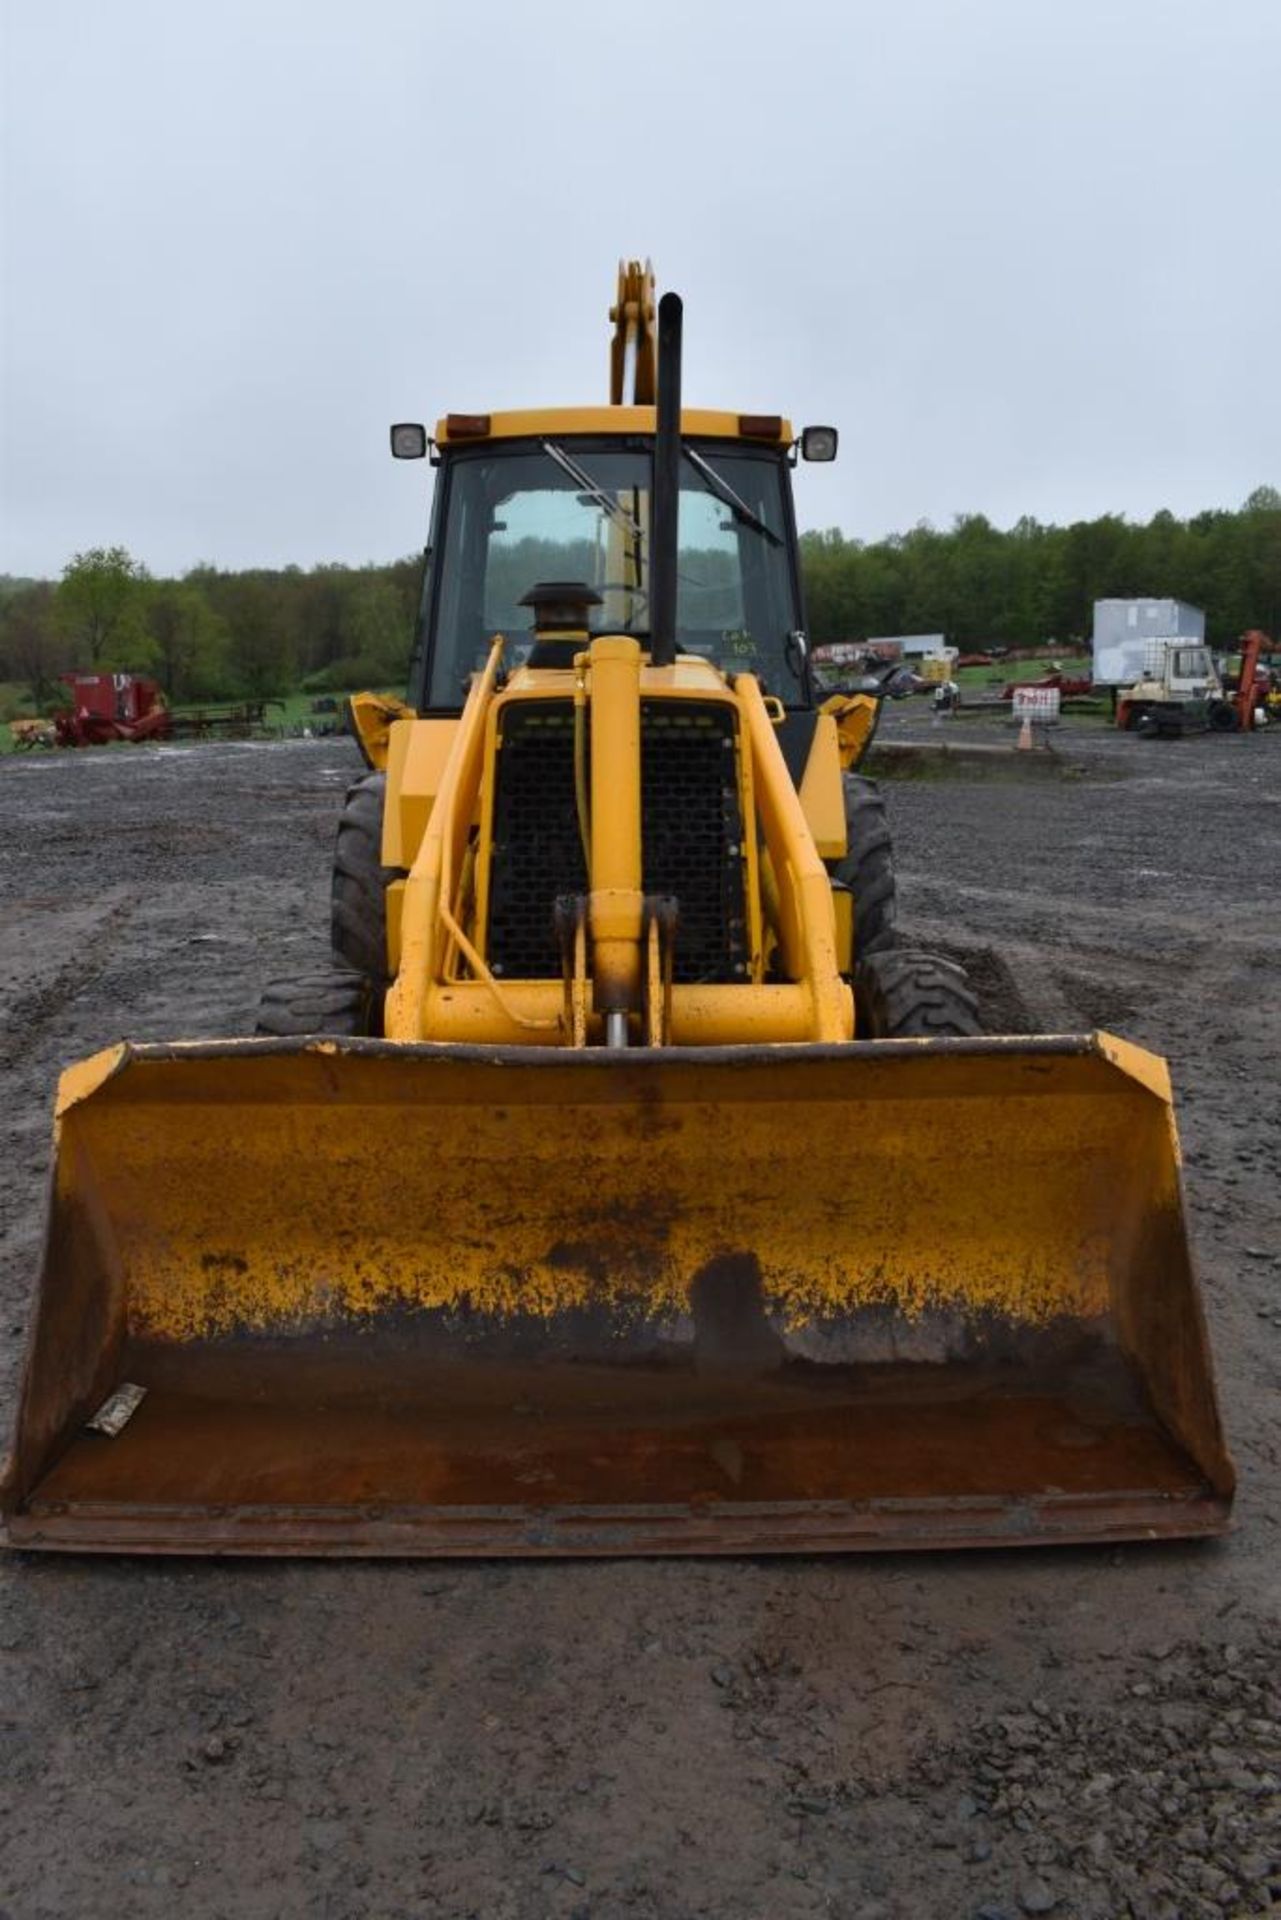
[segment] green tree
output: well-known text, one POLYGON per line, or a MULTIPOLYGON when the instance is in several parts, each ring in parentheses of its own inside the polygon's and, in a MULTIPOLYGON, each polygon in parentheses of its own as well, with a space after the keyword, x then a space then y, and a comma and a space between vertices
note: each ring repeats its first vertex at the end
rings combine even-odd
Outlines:
POLYGON ((13 593, 5 600, 0 616, 0 678, 24 682, 37 709, 50 705, 58 689, 57 675, 63 663, 63 651, 53 617, 54 588, 47 582, 34 582, 13 593))
POLYGON ((392 583, 379 570, 367 569, 357 578, 349 602, 347 625, 351 653, 378 666, 381 679, 403 677, 407 668, 411 633, 404 616, 401 601, 392 583))
POLYGON ((222 576, 221 608, 227 628, 227 656, 236 691, 257 698, 283 695, 291 689, 298 669, 292 626, 277 588, 278 577, 261 571, 222 576))
POLYGON ((188 579, 179 581, 167 580, 152 582, 146 594, 146 618, 154 648, 157 671, 171 703, 189 700, 225 696, 232 692, 227 654, 227 634, 223 623, 213 611, 199 583, 188 579))
POLYGON ((1243 625, 1260 627, 1281 644, 1281 493, 1274 486, 1260 486, 1247 497, 1243 510, 1246 568, 1249 580, 1250 607, 1243 625))
POLYGON ((126 670, 151 664, 152 646, 145 619, 144 598, 149 574, 122 546, 93 548, 74 555, 64 568, 56 596, 56 613, 59 629, 97 671, 105 668, 126 670))

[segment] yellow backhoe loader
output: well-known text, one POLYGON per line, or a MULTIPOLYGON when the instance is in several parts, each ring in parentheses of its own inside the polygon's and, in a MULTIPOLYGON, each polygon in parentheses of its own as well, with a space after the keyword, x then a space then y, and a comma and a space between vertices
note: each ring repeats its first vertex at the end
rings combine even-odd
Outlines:
POLYGON ((336 839, 332 971, 267 989, 258 1038, 114 1046, 63 1075, 49 1226, 26 1379, 2 1496, 10 1541, 25 1548, 284 1554, 591 1554, 928 1548, 1212 1534, 1225 1527, 1233 1491, 1185 1228, 1169 1079, 1164 1062, 1112 1036, 984 1037, 961 970, 898 943, 885 808, 855 767, 878 711, 874 689, 815 699, 789 481, 795 457, 833 458, 837 435, 770 415, 681 410, 681 303, 634 263, 619 276, 608 407, 478 414, 392 428, 393 453, 432 456, 439 470, 408 703, 358 697, 351 714, 369 769, 349 794, 336 839))

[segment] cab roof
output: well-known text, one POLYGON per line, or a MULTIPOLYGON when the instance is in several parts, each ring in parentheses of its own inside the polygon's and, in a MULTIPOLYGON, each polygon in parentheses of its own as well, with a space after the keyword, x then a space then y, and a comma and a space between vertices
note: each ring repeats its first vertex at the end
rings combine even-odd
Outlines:
MULTIPOLYGON (((438 420, 433 437, 441 447, 512 438, 561 437, 575 435, 653 435, 656 430, 656 409, 653 405, 599 406, 590 407, 530 409, 472 415, 451 413, 438 420)), ((682 409, 681 432, 688 437, 716 438, 785 447, 795 438, 790 421, 780 416, 751 415, 709 409, 682 409)))

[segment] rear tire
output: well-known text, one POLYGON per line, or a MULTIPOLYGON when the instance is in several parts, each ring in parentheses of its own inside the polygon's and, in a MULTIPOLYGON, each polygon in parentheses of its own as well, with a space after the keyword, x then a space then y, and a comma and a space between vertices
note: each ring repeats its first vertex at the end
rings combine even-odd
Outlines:
POLYGON ((397 870, 382 867, 381 848, 386 790, 386 773, 376 772, 364 776, 349 788, 338 826, 334 854, 331 899, 331 947, 336 967, 365 975, 381 991, 388 985, 388 966, 385 889, 397 870))
POLYGON ((962 967, 927 953, 895 950, 872 955, 856 969, 855 986, 858 1027, 863 1037, 878 1039, 969 1037, 982 1033, 977 1001, 962 967))
POLYGON ((377 1035, 381 1030, 381 995, 367 975, 349 970, 332 969, 326 973, 276 980, 266 986, 261 1000, 255 1032, 258 1036, 299 1037, 310 1035, 356 1036, 377 1035))
POLYGON ((875 781, 848 771, 843 776, 848 852, 839 860, 828 864, 831 878, 849 888, 854 901, 855 966, 872 955, 893 949, 895 941, 896 883, 891 837, 884 800, 875 781))
POLYGON ((1237 731, 1239 726, 1238 717, 1234 708, 1225 702, 1210 707, 1207 718, 1210 730, 1225 733, 1237 731))

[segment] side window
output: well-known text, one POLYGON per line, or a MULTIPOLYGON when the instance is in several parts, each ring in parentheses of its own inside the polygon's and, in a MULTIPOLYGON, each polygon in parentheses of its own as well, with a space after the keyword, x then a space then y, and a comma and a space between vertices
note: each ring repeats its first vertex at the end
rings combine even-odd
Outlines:
POLYGON ((740 632, 745 624, 738 534, 730 511, 710 494, 683 486, 680 494, 677 623, 682 634, 722 637, 740 632))

